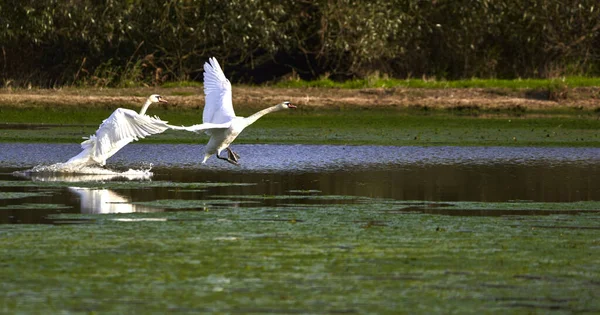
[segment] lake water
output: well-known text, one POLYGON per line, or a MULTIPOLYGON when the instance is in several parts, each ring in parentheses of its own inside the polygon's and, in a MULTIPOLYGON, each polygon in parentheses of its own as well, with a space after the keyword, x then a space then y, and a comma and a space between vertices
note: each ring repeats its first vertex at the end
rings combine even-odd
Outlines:
POLYGON ((79 145, 0 143, 0 223, 53 223, 47 216, 57 213, 89 213, 150 212, 180 210, 200 211, 197 201, 207 200, 206 207, 238 207, 312 205, 332 203, 364 202, 363 197, 394 200, 444 202, 461 201, 504 202, 512 201, 535 202, 568 202, 600 200, 600 149, 591 148, 444 147, 342 146, 312 145, 235 145, 231 147, 241 156, 239 167, 213 157, 204 165, 200 164, 203 145, 132 144, 125 147, 108 161, 104 174, 88 175, 49 173, 22 173, 36 166, 64 162, 79 152, 79 145), (144 203, 158 200, 195 201, 194 206, 176 208, 144 203), (244 200, 244 196, 273 196, 278 198, 268 198, 244 200), (195 183, 191 189, 184 183, 195 183))

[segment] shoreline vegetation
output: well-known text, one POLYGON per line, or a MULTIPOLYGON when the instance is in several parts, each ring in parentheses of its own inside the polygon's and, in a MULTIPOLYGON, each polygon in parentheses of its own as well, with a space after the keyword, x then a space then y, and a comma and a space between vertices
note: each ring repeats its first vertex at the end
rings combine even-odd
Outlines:
POLYGON ((203 64, 209 57, 217 57, 231 82, 259 84, 289 78, 308 80, 330 78, 335 80, 366 79, 375 76, 395 78, 432 78, 451 80, 470 78, 550 78, 566 76, 600 76, 600 11, 596 0, 582 0, 566 4, 561 1, 533 0, 526 3, 508 0, 464 2, 448 1, 279 1, 226 1, 202 0, 149 2, 143 1, 80 2, 40 0, 1 6, 2 26, 0 30, 0 85, 9 82, 14 87, 40 86, 51 87, 79 84, 106 87, 131 87, 139 84, 158 85, 170 82, 201 79, 203 64))
MULTIPOLYGON (((298 106, 293 112, 268 114, 239 138, 239 143, 271 143, 302 144, 424 146, 533 146, 600 147, 600 78, 566 78, 551 80, 474 80, 452 81, 405 80, 353 81, 338 83, 327 80, 315 81, 293 81, 261 86, 233 85, 233 101, 237 116, 246 116, 266 107, 287 100, 298 106)), ((176 125, 192 125, 200 122, 204 103, 202 85, 195 82, 178 82, 155 87, 116 88, 68 87, 57 89, 0 88, 0 142, 40 142, 77 143, 94 132, 98 126, 117 106, 138 110, 149 94, 159 93, 170 103, 151 106, 148 112, 176 125)), ((181 143, 202 144, 207 140, 205 136, 186 132, 168 131, 162 134, 144 139, 142 143, 181 143)))
MULTIPOLYGON (((372 78, 372 79, 337 82, 327 79, 312 81, 290 80, 268 85, 233 85, 233 100, 236 110, 254 109, 288 100, 305 110, 322 109, 401 109, 477 111, 512 112, 571 110, 600 111, 600 78, 568 77, 557 79, 533 79, 511 80, 478 79, 447 81, 417 79, 405 80, 372 78)), ((68 87, 52 89, 7 87, 0 89, 0 108, 73 107, 79 108, 137 106, 150 94, 159 93, 168 99, 170 103, 163 106, 165 109, 172 108, 196 109, 204 107, 204 97, 201 83, 185 81, 168 83, 155 87, 109 88, 81 87, 68 87)))

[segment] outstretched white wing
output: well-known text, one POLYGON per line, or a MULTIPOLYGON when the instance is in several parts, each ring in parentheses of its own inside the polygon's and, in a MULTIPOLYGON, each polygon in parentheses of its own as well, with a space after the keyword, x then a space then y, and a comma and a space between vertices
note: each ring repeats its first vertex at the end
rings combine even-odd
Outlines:
POLYGON ((208 123, 198 124, 190 126, 184 127, 185 126, 179 127, 175 127, 171 126, 172 129, 181 130, 185 130, 193 132, 208 131, 212 130, 213 129, 226 129, 230 127, 231 126, 231 122, 226 122, 228 123, 218 124, 208 123))
POLYGON ((230 82, 225 76, 217 60, 213 56, 204 65, 204 82, 205 104, 203 112, 203 123, 221 124, 229 122, 235 117, 235 114, 232 103, 232 91, 230 82))
POLYGON ((141 115, 132 110, 119 108, 112 113, 107 119, 105 119, 96 132, 95 136, 90 137, 90 140, 82 142, 82 149, 89 149, 93 145, 91 152, 91 157, 98 162, 102 164, 110 157, 127 144, 150 135, 161 133, 170 127, 166 122, 157 117, 152 117, 145 115, 141 115))

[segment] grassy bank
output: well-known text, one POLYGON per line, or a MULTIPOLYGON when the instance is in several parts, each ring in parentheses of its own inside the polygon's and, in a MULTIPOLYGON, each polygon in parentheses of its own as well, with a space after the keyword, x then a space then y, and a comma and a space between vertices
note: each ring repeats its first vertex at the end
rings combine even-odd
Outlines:
POLYGON ((479 88, 502 89, 548 89, 586 87, 591 87, 600 86, 600 78, 588 77, 568 77, 549 79, 521 79, 513 80, 491 79, 477 79, 477 78, 461 80, 409 79, 399 79, 383 78, 376 76, 366 79, 360 79, 338 82, 325 78, 318 80, 309 81, 299 80, 288 80, 275 84, 279 87, 294 88, 319 87, 352 89, 375 88, 420 88, 429 89, 452 88, 479 88))
MULTIPOLYGON (((415 108, 454 110, 466 109, 485 112, 510 112, 515 110, 529 112, 556 110, 573 110, 596 111, 600 110, 600 78, 568 77, 559 79, 487 80, 478 79, 447 81, 416 79, 403 80, 374 77, 369 79, 336 82, 326 79, 313 81, 287 80, 271 85, 252 86, 240 85, 233 85, 233 102, 236 110, 255 110, 287 100, 308 110, 369 108, 374 109, 386 108, 400 110, 415 108)), ((150 94, 158 93, 169 99, 170 103, 161 107, 175 110, 184 109, 201 109, 205 103, 201 84, 197 82, 173 82, 154 87, 119 88, 69 87, 57 89, 16 89, 6 88, 0 89, 0 108, 10 107, 25 108, 40 107, 49 109, 66 107, 93 108, 139 107, 150 94)))
MULTIPOLYGON (((495 146, 600 146, 600 122, 594 113, 580 114, 542 114, 530 116, 510 115, 474 115, 464 112, 431 111, 415 109, 402 111, 385 109, 374 110, 353 109, 349 110, 301 110, 281 112, 265 116, 242 133, 235 143, 276 143, 382 145, 460 145, 495 146)), ((103 109, 78 110, 73 108, 43 109, 5 109, 1 111, 3 122, 0 126, 0 142, 52 142, 77 143, 84 137, 94 133, 100 122, 110 114, 111 110, 103 109)), ((170 130, 162 134, 143 139, 142 143, 201 143, 207 140, 206 135, 170 130)), ((151 112, 176 125, 190 125, 201 122, 201 110, 173 110, 155 109, 151 112)), ((243 109, 239 114, 247 114, 243 109)))
MULTIPOLYGON (((422 80, 351 81, 327 87, 332 82, 328 80, 310 82, 290 81, 278 87, 234 86, 234 102, 237 114, 244 116, 287 99, 297 105, 299 109, 267 115, 245 131, 238 139, 238 143, 368 144, 381 145, 408 145, 573 146, 599 146, 600 89, 593 87, 600 79, 590 78, 567 78, 563 80, 472 80, 441 82, 422 80), (301 86, 281 87, 297 83, 301 86), (393 87, 374 87, 388 84, 393 87)), ((153 105, 148 112, 176 125, 189 125, 200 123, 204 101, 201 86, 187 81, 158 88, 107 89, 71 88, 56 90, 0 90, 0 142, 77 142, 93 133, 101 122, 118 106, 138 110, 147 96, 157 92, 169 100, 169 104, 153 105)), ((205 141, 206 136, 183 132, 168 131, 163 134, 143 139, 148 143, 196 143, 205 141)))

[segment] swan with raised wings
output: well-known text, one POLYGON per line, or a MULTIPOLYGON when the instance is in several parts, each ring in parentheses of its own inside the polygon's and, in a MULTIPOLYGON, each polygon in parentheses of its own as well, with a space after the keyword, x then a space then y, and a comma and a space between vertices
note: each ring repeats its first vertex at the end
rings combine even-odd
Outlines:
POLYGON ((152 117, 145 114, 149 106, 154 103, 168 103, 165 99, 157 94, 153 94, 147 100, 141 109, 139 113, 129 109, 119 108, 114 111, 108 118, 104 120, 97 131, 86 140, 81 143, 82 152, 67 161, 67 164, 78 166, 105 165, 107 160, 127 144, 150 135, 161 133, 170 128, 178 129, 178 127, 171 126, 156 116, 152 117))
POLYGON ((201 163, 205 163, 210 156, 214 155, 218 158, 233 164, 238 165, 239 155, 232 151, 229 146, 244 129, 266 114, 277 111, 297 107, 286 101, 279 104, 262 110, 248 117, 237 117, 234 111, 232 101, 232 90, 230 82, 225 76, 217 60, 214 57, 204 64, 204 82, 205 104, 203 112, 203 123, 183 128, 189 131, 199 132, 204 131, 210 138, 204 150, 204 157, 201 163), (227 150, 228 156, 223 158, 220 154, 223 150, 227 150))

